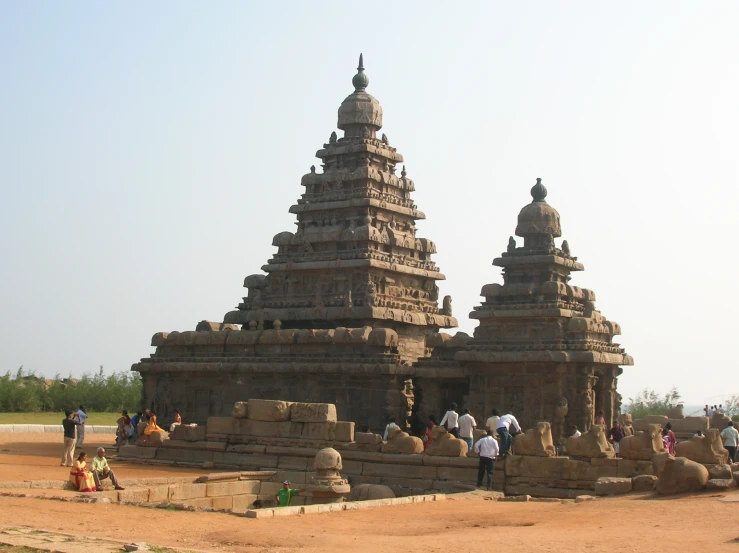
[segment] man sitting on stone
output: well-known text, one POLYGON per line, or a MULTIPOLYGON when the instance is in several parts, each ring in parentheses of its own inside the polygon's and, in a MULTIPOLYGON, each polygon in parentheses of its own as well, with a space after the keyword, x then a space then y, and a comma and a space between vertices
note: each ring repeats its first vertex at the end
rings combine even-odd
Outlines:
POLYGON ((570 426, 570 437, 577 437, 581 436, 581 432, 578 430, 577 425, 574 425, 574 424, 570 426))
POLYGON ((101 480, 108 478, 110 478, 115 490, 124 490, 123 486, 120 486, 114 473, 110 468, 107 460, 105 457, 105 449, 100 446, 97 450, 97 455, 92 459, 91 468, 96 487, 96 491, 100 492, 102 489, 101 480))
POLYGON ((290 506, 292 499, 299 494, 300 490, 298 489, 290 489, 290 481, 287 480, 283 482, 283 488, 278 491, 275 497, 277 501, 277 506, 280 507, 290 506))
POLYGON ((396 421, 395 417, 391 417, 388 423, 385 428, 383 437, 383 441, 387 442, 388 441, 388 437, 389 431, 391 428, 399 428, 397 424, 396 425, 396 421))

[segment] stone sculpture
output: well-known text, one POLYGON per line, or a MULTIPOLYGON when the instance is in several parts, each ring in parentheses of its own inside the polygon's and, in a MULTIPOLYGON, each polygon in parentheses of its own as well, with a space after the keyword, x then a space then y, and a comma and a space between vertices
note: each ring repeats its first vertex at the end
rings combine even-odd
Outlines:
POLYGON ((325 448, 318 451, 315 457, 314 464, 315 474, 310 477, 308 483, 304 486, 304 490, 311 499, 311 504, 320 504, 342 502, 351 490, 347 480, 342 477, 339 471, 343 469, 342 457, 334 448, 325 448))
POLYGON ((668 456, 665 460, 656 488, 657 492, 663 494, 690 492, 695 492, 704 488, 709 479, 709 474, 707 469, 703 465, 682 457, 675 458, 668 456))
POLYGON ((556 449, 553 442, 550 423, 546 422, 539 422, 532 428, 526 430, 525 433, 517 435, 514 439, 513 446, 513 450, 516 455, 526 455, 544 457, 556 456, 556 449))
POLYGON ((683 457, 699 463, 712 464, 723 464, 727 462, 729 453, 723 446, 723 442, 718 429, 712 428, 706 431, 705 436, 693 436, 689 440, 680 442, 676 445, 675 450, 676 456, 683 457))
POLYGON ((714 428, 722 430, 726 427, 731 420, 727 415, 718 412, 714 412, 710 420, 710 428, 714 428))
POLYGON ((433 456, 456 457, 463 457, 467 455, 468 451, 468 445, 465 441, 456 438, 451 434, 442 425, 435 425, 432 430, 432 435, 433 443, 424 452, 422 447, 421 452, 433 456))
POLYGON ((420 454, 424 452, 423 443, 420 438, 410 435, 402 430, 398 427, 394 427, 389 429, 387 442, 383 444, 381 449, 382 453, 415 454, 420 454))
POLYGON ((627 436, 634 435, 634 429, 632 423, 632 415, 629 413, 623 413, 618 416, 618 419, 617 419, 624 429, 627 436))
POLYGON ((248 418, 252 420, 276 422, 286 421, 291 419, 292 404, 286 401, 274 400, 250 399, 248 402, 248 418))
POLYGON ((666 452, 662 438, 660 425, 654 424, 650 424, 646 431, 637 431, 631 436, 626 436, 621 440, 619 456, 624 459, 637 460, 651 460, 655 454, 666 452))
POLYGON ((369 500, 394 498, 397 496, 390 487, 384 485, 374 484, 360 484, 356 486, 353 486, 349 495, 349 501, 365 501, 369 500))
POLYGON ((685 419, 684 412, 684 408, 683 404, 677 404, 669 410, 666 414, 667 418, 671 420, 674 419, 685 419))
POLYGON ((443 302, 442 313, 443 314, 447 316, 452 316, 452 300, 451 296, 448 295, 443 298, 443 302))
POLYGON ((248 409, 247 402, 235 402, 231 414, 232 418, 238 418, 243 419, 247 418, 248 414, 248 409))
POLYGON ((590 458, 611 458, 615 456, 615 452, 612 446, 607 439, 607 432, 605 427, 601 425, 593 425, 588 431, 578 436, 571 436, 567 441, 567 453, 569 456, 590 458))

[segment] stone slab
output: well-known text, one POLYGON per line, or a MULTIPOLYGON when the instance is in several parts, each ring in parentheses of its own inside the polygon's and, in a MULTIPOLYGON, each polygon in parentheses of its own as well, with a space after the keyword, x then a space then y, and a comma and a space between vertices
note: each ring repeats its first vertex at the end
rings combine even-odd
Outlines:
POLYGON ((336 408, 334 404, 320 403, 292 403, 290 407, 290 420, 297 422, 304 422, 308 423, 317 422, 337 422, 336 408))
POLYGON ((290 418, 290 402, 275 400, 249 399, 247 403, 247 414, 248 419, 259 421, 270 421, 275 422, 288 421, 290 418))
POLYGON ((170 501, 183 501, 192 499, 205 498, 208 484, 176 484, 174 485, 170 485, 170 501))
POLYGON ((225 496, 223 497, 215 497, 211 498, 212 500, 212 507, 215 509, 223 509, 227 510, 233 508, 233 496, 225 496))
POLYGON ((340 421, 336 423, 335 440, 341 442, 353 442, 355 438, 355 422, 340 421))
POLYGON ((252 503, 260 497, 256 494, 246 494, 242 495, 232 496, 232 508, 234 511, 241 512, 247 511, 247 510, 252 508, 252 503))

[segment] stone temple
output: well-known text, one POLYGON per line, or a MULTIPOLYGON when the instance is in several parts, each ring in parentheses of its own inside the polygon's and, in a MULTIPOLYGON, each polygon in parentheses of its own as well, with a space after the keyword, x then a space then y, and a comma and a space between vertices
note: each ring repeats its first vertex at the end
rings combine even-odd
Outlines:
POLYGON ((339 105, 337 125, 343 136, 331 131, 329 141, 317 152, 322 172, 313 166, 300 183, 306 189, 289 211, 297 216, 296 232, 282 231, 272 239, 277 251, 258 274, 245 277, 246 297, 219 322, 201 321, 193 331, 156 333, 151 341, 157 352, 131 367, 143 376, 143 406, 153 408, 165 422, 177 408, 187 422, 204 423, 209 416, 228 416, 235 402, 252 398, 336 404, 339 419, 378 431, 393 415, 402 426, 419 427, 429 414, 441 415, 452 401, 469 406, 476 417, 488 416, 490 409, 512 410, 525 426, 551 419, 555 436, 561 438, 570 423, 587 429, 600 409, 609 417, 621 407, 615 384, 623 366, 633 362, 612 339, 621 329, 595 311, 593 292, 569 285, 570 272, 583 270, 564 240, 559 248, 553 241, 561 236, 559 214, 546 201, 547 190, 539 181, 532 190, 533 202, 522 209, 515 234, 524 240, 520 247, 511 236, 507 251, 492 263, 503 268, 504 283, 483 286, 484 302, 469 315, 481 322, 473 338, 463 333, 452 336, 438 331, 456 326, 449 295, 440 302, 437 281, 445 278, 431 258, 436 251, 434 241, 416 235, 416 221, 426 218, 410 198, 415 186, 402 165, 403 158, 382 133, 383 111, 378 101, 366 91, 369 81, 360 55, 358 71, 352 80, 354 91, 339 105))

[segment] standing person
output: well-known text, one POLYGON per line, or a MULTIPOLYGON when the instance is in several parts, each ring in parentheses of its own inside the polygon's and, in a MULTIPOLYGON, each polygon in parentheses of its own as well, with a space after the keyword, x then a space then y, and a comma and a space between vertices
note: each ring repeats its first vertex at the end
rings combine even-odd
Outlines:
POLYGON ((73 413, 69 410, 65 410, 65 418, 62 422, 64 438, 64 448, 61 460, 60 466, 73 467, 73 455, 75 447, 75 428, 80 424, 77 420, 72 418, 73 413))
POLYGON ((669 453, 673 456, 675 456, 675 447, 677 443, 676 435, 672 430, 672 424, 668 422, 665 426, 663 434, 666 433, 666 446, 669 453))
POLYGON ((715 406, 711 406, 709 410, 708 408, 707 415, 710 419, 713 416, 714 412, 714 410, 715 406))
POLYGON ((429 421, 426 428, 423 433, 422 438, 424 445, 424 451, 430 447, 433 443, 433 429, 436 425, 435 418, 432 414, 429 418, 429 421))
POLYGON ((138 436, 138 426, 139 422, 141 422, 143 415, 142 411, 138 411, 131 419, 131 429, 130 434, 131 442, 135 443, 138 436))
POLYGON ((459 416, 456 411, 457 407, 457 403, 451 403, 450 409, 446 412, 440 424, 446 428, 455 438, 459 438, 459 426, 458 422, 459 416))
POLYGON ((606 422, 605 421, 604 412, 602 411, 598 411, 594 420, 594 424, 599 425, 605 426, 606 422))
POLYGON ((131 427, 131 419, 128 415, 127 411, 123 409, 121 417, 117 421, 118 427, 116 431, 116 449, 118 449, 127 442, 130 435, 131 427))
POLYGON ((300 490, 298 489, 290 489, 290 481, 287 480, 283 482, 283 488, 278 491, 275 497, 278 503, 278 507, 282 507, 289 506, 294 496, 298 495, 300 490))
POLYGON ((487 435, 479 440, 474 446, 473 451, 479 454, 479 460, 477 482, 477 486, 479 489, 482 485, 483 474, 487 473, 487 490, 491 492, 494 476, 494 459, 499 455, 499 447, 497 442, 493 436, 494 430, 487 429, 487 435))
POLYGON ((396 421, 395 417, 391 417, 388 423, 385 428, 383 436, 383 441, 387 442, 388 438, 389 430, 392 428, 399 428, 397 424, 396 425, 396 421))
POLYGON ((706 417, 709 417, 709 406, 706 404, 704 408, 704 412, 706 417))
POLYGON ((499 419, 497 432, 500 437, 500 456, 505 457, 511 453, 511 451, 513 436, 510 431, 511 427, 515 433, 521 432, 521 427, 516 419, 509 410, 499 419))
POLYGON ((77 430, 77 436, 76 447, 82 447, 84 441, 85 433, 84 431, 85 427, 85 423, 88 416, 85 407, 82 405, 80 405, 78 410, 75 414, 75 417, 79 423, 77 430))
POLYGON ((488 418, 485 426, 486 430, 492 430, 494 434, 494 438, 497 429, 500 418, 499 413, 497 409, 492 409, 491 417, 488 418))
POLYGON ((620 452, 620 443, 621 439, 625 436, 625 431, 621 424, 620 424, 618 420, 614 420, 613 425, 609 431, 608 436, 609 441, 611 441, 616 457, 620 452))
POLYGON ((722 430, 720 434, 724 441, 724 447, 729 453, 729 458, 732 463, 736 462, 737 452, 737 448, 739 445, 739 432, 734 426, 734 424, 731 420, 727 425, 725 429, 722 430))
POLYGON ((84 451, 79 453, 77 460, 76 460, 70 473, 69 480, 76 488, 80 492, 91 492, 96 491, 95 481, 87 466, 87 456, 84 451))
POLYGON ((723 404, 719 404, 718 408, 715 410, 720 414, 724 414, 723 404))
POLYGON ((93 459, 91 463, 91 469, 97 492, 102 492, 101 480, 109 478, 114 486, 115 490, 122 490, 126 489, 120 486, 114 473, 110 468, 107 460, 105 456, 105 449, 100 446, 97 450, 97 454, 93 459))
POLYGON ((459 437, 467 443, 468 447, 468 451, 472 450, 474 431, 476 428, 476 420, 471 416, 468 408, 465 408, 462 416, 458 418, 459 433, 459 437))

